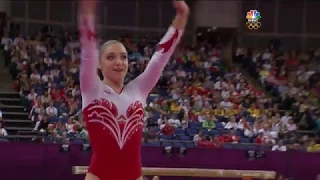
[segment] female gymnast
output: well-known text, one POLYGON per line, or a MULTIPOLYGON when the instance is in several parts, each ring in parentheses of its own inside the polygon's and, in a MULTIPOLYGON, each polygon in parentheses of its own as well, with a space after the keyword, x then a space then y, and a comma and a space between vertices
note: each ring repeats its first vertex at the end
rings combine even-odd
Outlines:
POLYGON ((120 42, 113 40, 106 42, 98 53, 95 32, 96 2, 93 0, 83 0, 81 4, 79 21, 80 39, 82 50, 80 72, 80 79, 83 107, 83 111, 92 145, 93 154, 86 178, 86 180, 133 180, 142 179, 140 150, 141 144, 144 112, 143 106, 149 93, 156 84, 162 71, 166 65, 175 48, 179 42, 188 20, 189 8, 184 1, 174 1, 173 3, 176 10, 176 15, 172 23, 167 32, 160 42, 156 51, 150 61, 144 72, 131 82, 124 86, 124 79, 128 70, 128 65, 127 52, 124 46, 120 42), (97 67, 101 70, 104 78, 102 82, 97 75, 97 67))

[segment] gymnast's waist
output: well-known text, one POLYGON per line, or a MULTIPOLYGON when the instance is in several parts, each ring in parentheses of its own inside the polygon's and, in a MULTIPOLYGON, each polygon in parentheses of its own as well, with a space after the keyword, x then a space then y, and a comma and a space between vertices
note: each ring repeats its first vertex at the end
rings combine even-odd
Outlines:
POLYGON ((140 158, 133 155, 130 157, 123 157, 108 155, 110 156, 96 154, 94 153, 92 157, 88 172, 92 173, 96 176, 101 180, 109 180, 113 179, 120 180, 135 180, 140 178, 142 174, 141 169, 142 171, 142 166, 140 158))

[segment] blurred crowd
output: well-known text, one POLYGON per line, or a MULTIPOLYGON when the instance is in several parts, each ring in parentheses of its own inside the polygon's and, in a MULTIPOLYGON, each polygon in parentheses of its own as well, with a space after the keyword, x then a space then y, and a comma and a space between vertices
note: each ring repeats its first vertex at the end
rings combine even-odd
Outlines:
MULTIPOLYGON (((320 131, 320 120, 317 97, 312 94, 310 89, 317 89, 319 85, 319 62, 316 61, 320 55, 318 51, 312 56, 306 53, 297 54, 297 52, 286 53, 269 48, 263 51, 249 50, 243 47, 237 48, 234 57, 234 61, 243 66, 233 66, 225 63, 221 58, 223 45, 219 43, 215 44, 202 42, 192 45, 180 44, 149 97, 145 109, 145 127, 142 141, 145 145, 158 146, 164 146, 191 147, 196 146, 218 148, 242 148, 253 147, 248 145, 264 146, 273 150, 285 151, 290 148, 312 151, 319 151, 318 134, 313 132, 320 131), (249 82, 247 76, 242 73, 243 69, 249 70, 250 74, 260 82, 267 92, 257 90, 256 85, 249 82), (312 133, 303 133, 298 130, 312 130, 312 133)), ((34 130, 39 136, 35 136, 34 141, 53 142, 75 142, 84 143, 89 141, 86 125, 81 114, 81 93, 79 86, 80 45, 77 34, 64 33, 39 33, 33 37, 23 37, 20 33, 15 37, 4 36, 1 42, 4 47, 3 54, 6 66, 8 66, 14 83, 14 88, 20 92, 22 103, 30 113, 29 117, 34 125, 34 130)), ((129 54, 129 71, 125 82, 130 81, 139 75, 147 65, 155 49, 157 41, 144 37, 134 40, 128 36, 120 38, 126 47, 129 54)), ((99 39, 99 44, 105 41, 99 39)))
MULTIPOLYGON (((234 54, 234 62, 240 65, 249 73, 252 78, 258 79, 258 83, 270 94, 273 96, 273 100, 277 106, 275 107, 278 111, 290 116, 296 127, 300 130, 315 131, 315 135, 313 140, 305 141, 315 147, 319 140, 320 122, 319 97, 320 93, 320 57, 319 50, 313 50, 313 49, 306 51, 283 50, 279 44, 270 42, 269 47, 263 50, 252 49, 243 47, 236 47, 234 54)), ((309 139, 307 135, 302 137, 306 140, 309 139)), ((309 137, 313 137, 310 131, 309 137)), ((311 147, 308 151, 312 151, 311 147)))

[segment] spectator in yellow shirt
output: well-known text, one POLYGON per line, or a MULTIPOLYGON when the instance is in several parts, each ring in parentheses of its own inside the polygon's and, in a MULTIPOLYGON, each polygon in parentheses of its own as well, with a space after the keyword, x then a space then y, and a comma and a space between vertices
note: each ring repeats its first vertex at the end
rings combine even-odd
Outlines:
POLYGON ((217 106, 216 109, 215 108, 213 112, 215 116, 224 116, 225 114, 225 110, 220 107, 221 106, 217 106))
POLYGON ((191 58, 192 62, 198 62, 200 59, 199 55, 198 55, 195 53, 194 53, 191 58))
POLYGON ((202 107, 202 112, 206 114, 210 114, 212 109, 209 104, 205 104, 203 108, 202 107))
POLYGON ((202 112, 202 107, 197 103, 195 103, 194 108, 193 106, 192 111, 193 115, 196 115, 197 116, 201 114, 202 112))
POLYGON ((170 110, 173 114, 176 114, 180 112, 181 111, 181 107, 179 103, 176 101, 174 101, 171 103, 170 110))
POLYGON ((163 101, 161 104, 161 113, 165 115, 169 113, 170 109, 169 105, 168 107, 168 102, 167 101, 163 101))
POLYGON ((239 112, 238 108, 236 106, 225 110, 225 116, 228 117, 234 116, 238 114, 239 112))
POLYGON ((311 140, 308 147, 307 146, 307 151, 310 152, 320 152, 320 144, 317 144, 315 140, 313 140, 315 139, 311 140))
POLYGON ((252 117, 259 117, 260 115, 260 109, 256 108, 256 105, 254 104, 252 104, 250 108, 249 107, 248 111, 252 117))

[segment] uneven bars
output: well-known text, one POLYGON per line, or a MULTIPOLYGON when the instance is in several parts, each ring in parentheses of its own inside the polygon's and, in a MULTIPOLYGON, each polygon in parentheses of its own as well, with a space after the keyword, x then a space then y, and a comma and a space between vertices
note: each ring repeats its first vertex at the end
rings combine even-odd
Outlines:
MULTIPOLYGON (((234 170, 212 169, 207 169, 185 168, 159 168, 143 167, 142 170, 142 174, 144 175, 171 176, 175 176, 196 177, 210 177, 231 178, 241 178, 245 177, 249 178, 268 179, 275 179, 276 177, 276 172, 272 171, 265 171, 243 170, 234 170)), ((86 174, 88 170, 88 166, 73 166, 72 169, 72 173, 75 174, 86 174)))

